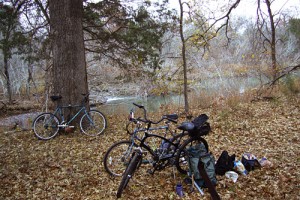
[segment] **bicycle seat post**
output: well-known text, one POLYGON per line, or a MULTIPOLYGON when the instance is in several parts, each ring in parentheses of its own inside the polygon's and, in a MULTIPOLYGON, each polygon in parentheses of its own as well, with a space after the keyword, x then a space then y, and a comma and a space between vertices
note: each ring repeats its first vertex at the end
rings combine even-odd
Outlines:
POLYGON ((64 115, 62 109, 62 107, 61 106, 57 106, 59 110, 59 115, 61 118, 61 123, 59 124, 64 124, 65 122, 64 115))

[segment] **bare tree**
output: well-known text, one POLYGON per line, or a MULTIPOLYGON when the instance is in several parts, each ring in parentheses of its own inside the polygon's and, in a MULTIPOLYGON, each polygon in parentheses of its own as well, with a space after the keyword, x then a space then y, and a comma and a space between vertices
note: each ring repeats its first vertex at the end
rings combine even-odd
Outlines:
POLYGON ((180 10, 180 19, 179 17, 180 25, 180 36, 182 44, 181 52, 182 52, 183 69, 184 87, 184 93, 185 107, 185 111, 187 115, 189 111, 188 95, 187 80, 187 73, 186 56, 186 44, 185 39, 183 33, 183 12, 184 14, 183 8, 183 4, 181 0, 179 0, 180 10))
POLYGON ((259 0, 256 2, 258 3, 257 12, 257 24, 260 35, 263 39, 263 46, 265 49, 265 51, 269 51, 271 56, 271 61, 272 75, 274 80, 277 75, 278 70, 277 66, 276 51, 276 27, 279 22, 279 20, 275 21, 275 16, 279 13, 275 14, 272 11, 271 6, 274 1, 266 0, 264 2, 267 8, 267 15, 263 12, 261 6, 262 2, 263 1, 259 0))
POLYGON ((192 6, 190 3, 184 2, 181 0, 179 0, 180 10, 180 16, 179 21, 180 27, 179 32, 180 30, 180 36, 182 44, 181 51, 182 55, 184 80, 184 92, 185 110, 186 115, 189 113, 188 90, 187 64, 186 55, 186 45, 190 39, 194 45, 200 47, 204 49, 204 52, 209 45, 209 41, 216 37, 218 32, 225 26, 225 35, 227 32, 227 28, 229 24, 230 15, 233 9, 237 7, 240 1, 241 0, 237 0, 230 6, 229 6, 228 10, 225 14, 220 17, 216 18, 210 18, 202 14, 196 7, 196 10, 194 9, 196 4, 192 6), (184 16, 184 5, 186 5, 188 9, 187 14, 188 12, 188 18, 190 23, 196 24, 196 31, 188 36, 184 36, 183 24, 184 16), (221 22, 221 25, 216 25, 221 22))
MULTIPOLYGON (((34 65, 38 65, 44 61, 49 62, 50 58, 49 47, 51 45, 47 44, 49 40, 49 36, 50 28, 49 30, 50 19, 49 14, 47 11, 48 1, 42 0, 32 0, 27 2, 24 7, 22 14, 23 22, 22 22, 25 29, 27 30, 29 39, 29 43, 26 49, 24 50, 25 58, 28 64, 28 69, 27 71, 28 75, 26 87, 26 93, 29 98, 31 91, 31 86, 32 84, 36 90, 37 88, 34 78, 34 65)), ((47 80, 46 82, 46 88, 48 87, 47 80)), ((50 77, 48 74, 46 77, 50 77)))
POLYGON ((24 44, 25 44, 26 40, 26 39, 20 30, 21 28, 19 21, 20 10, 25 2, 26 1, 17 0, 16 1, 12 1, 11 0, 10 5, 3 5, 2 1, 0 5, 0 32, 2 36, 1 40, 0 41, 0 50, 1 48, 3 54, 4 68, 4 77, 6 81, 6 86, 8 99, 9 103, 12 103, 12 96, 11 83, 9 70, 9 61, 14 53, 14 50, 24 44))

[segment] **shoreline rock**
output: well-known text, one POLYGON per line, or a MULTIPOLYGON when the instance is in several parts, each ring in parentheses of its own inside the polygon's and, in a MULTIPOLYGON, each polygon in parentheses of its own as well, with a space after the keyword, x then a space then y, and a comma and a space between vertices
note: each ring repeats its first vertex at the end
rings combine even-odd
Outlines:
POLYGON ((40 112, 35 112, 31 113, 28 113, 16 115, 4 118, 0 120, 0 130, 4 131, 8 130, 11 130, 20 129, 24 131, 33 129, 32 128, 32 123, 34 119, 40 112))

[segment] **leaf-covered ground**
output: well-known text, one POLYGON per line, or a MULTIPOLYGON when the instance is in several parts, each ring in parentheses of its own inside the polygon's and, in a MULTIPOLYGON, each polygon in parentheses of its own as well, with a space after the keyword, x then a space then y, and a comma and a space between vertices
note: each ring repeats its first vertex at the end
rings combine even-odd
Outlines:
MULTIPOLYGON (((35 138, 32 132, 0 132, 0 199, 115 199, 120 178, 111 179, 104 170, 102 162, 103 156, 107 148, 115 142, 128 137, 124 129, 127 115, 116 116, 108 116, 109 126, 105 134, 95 138, 90 138, 79 133, 64 133, 49 141, 40 141, 35 138)), ((236 154, 238 160, 244 152, 250 152, 259 158, 266 157, 274 165, 270 168, 264 168, 250 172, 248 176, 240 176, 235 184, 224 176, 217 176, 218 181, 217 190, 222 199, 300 199, 300 157, 299 142, 300 126, 300 97, 287 100, 282 99, 274 101, 262 101, 245 104, 238 104, 231 108, 225 108, 193 109, 193 115, 207 113, 210 117, 210 121, 213 131, 206 138, 210 146, 210 150, 217 159, 223 150, 227 150, 231 154, 236 154)), ((183 181, 183 177, 171 168, 166 169, 153 175, 147 174, 145 165, 136 173, 134 179, 125 190, 122 199, 180 199, 175 193, 175 186, 177 182, 183 181)), ((208 191, 204 189, 205 195, 201 197, 198 192, 189 192, 189 186, 183 184, 185 195, 184 199, 211 199, 208 191)))

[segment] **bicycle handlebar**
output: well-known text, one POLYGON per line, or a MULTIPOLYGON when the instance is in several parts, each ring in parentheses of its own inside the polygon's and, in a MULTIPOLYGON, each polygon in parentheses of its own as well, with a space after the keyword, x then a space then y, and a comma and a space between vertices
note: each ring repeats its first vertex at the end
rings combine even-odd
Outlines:
POLYGON ((172 120, 174 119, 167 118, 168 120, 176 124, 178 122, 174 120, 172 120))
POLYGON ((135 103, 132 104, 142 109, 145 109, 143 105, 139 105, 135 103))
POLYGON ((163 115, 161 119, 155 122, 151 120, 147 119, 147 112, 144 106, 143 105, 139 105, 139 104, 134 103, 132 104, 141 109, 143 109, 144 113, 144 119, 140 118, 140 117, 136 119, 139 121, 150 124, 158 124, 164 120, 167 119, 169 121, 174 122, 172 123, 177 123, 177 121, 176 121, 173 119, 172 119, 166 115, 163 115))
POLYGON ((81 103, 82 104, 86 103, 87 102, 89 97, 89 93, 85 94, 84 93, 80 94, 83 95, 83 99, 81 103))

